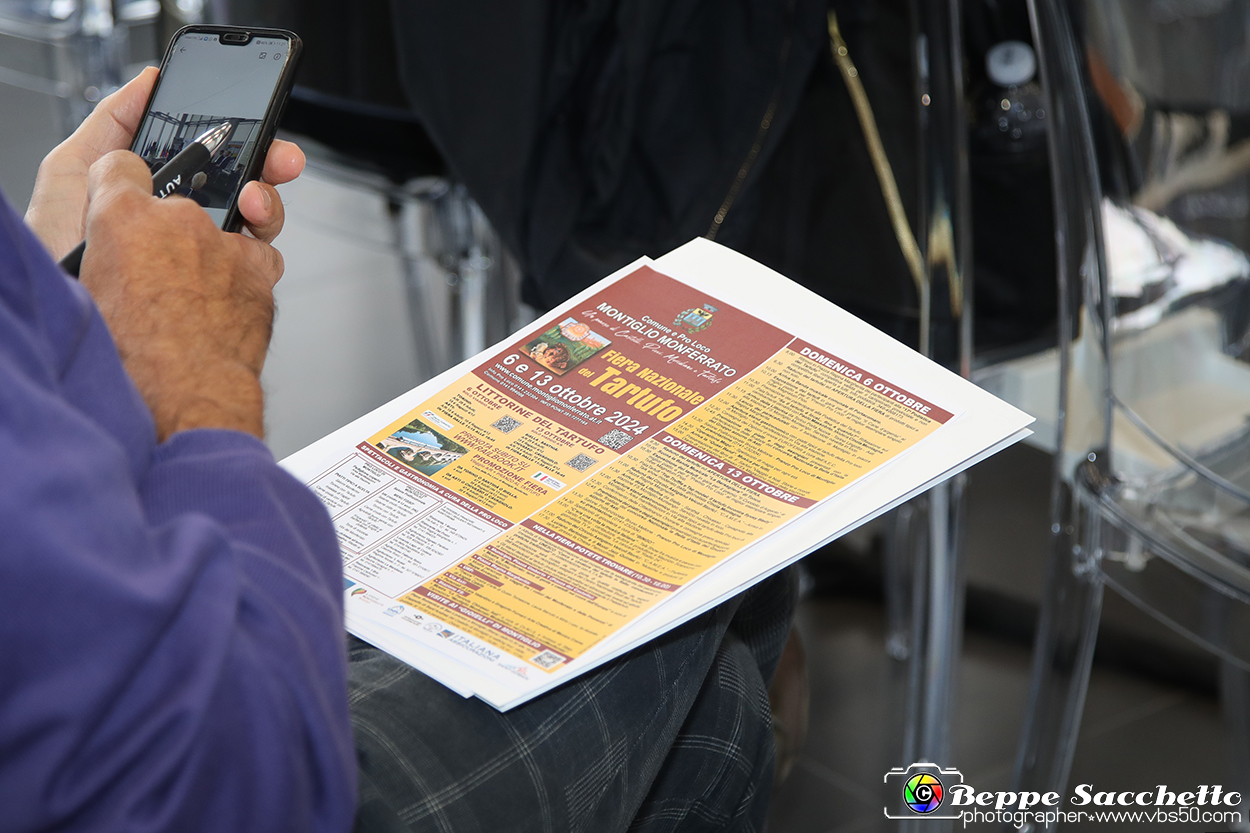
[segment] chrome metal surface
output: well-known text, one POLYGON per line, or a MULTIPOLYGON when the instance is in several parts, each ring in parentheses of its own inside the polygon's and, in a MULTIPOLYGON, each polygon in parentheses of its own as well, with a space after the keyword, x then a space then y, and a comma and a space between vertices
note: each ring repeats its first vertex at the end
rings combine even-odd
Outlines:
POLYGON ((210 157, 215 154, 231 133, 232 124, 229 121, 206 131, 196 138, 195 142, 201 144, 208 150, 210 157))

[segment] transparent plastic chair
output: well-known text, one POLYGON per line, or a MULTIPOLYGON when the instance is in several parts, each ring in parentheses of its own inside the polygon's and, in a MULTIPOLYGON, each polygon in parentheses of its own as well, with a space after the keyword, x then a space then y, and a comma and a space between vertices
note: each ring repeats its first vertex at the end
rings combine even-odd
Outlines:
POLYGON ((157 21, 161 14, 160 0, 0 0, 0 82, 55 97, 58 103, 61 133, 68 136, 91 111, 96 103, 147 64, 160 58, 156 41, 157 21))
MULTIPOLYGON (((909 255, 920 304, 919 345, 922 353, 967 377, 970 373, 972 348, 970 211, 964 69, 959 0, 925 0, 913 6, 915 21, 916 89, 921 153, 918 162, 921 204, 914 240, 898 235, 905 255, 909 255)), ((958 660, 962 644, 966 474, 960 474, 898 508, 887 520, 884 552, 887 608, 887 652, 899 662, 899 685, 903 707, 901 762, 949 762, 952 709, 958 660)), ((932 830, 946 823, 924 820, 923 829, 932 830)), ((902 828, 909 829, 916 821, 905 821, 902 828)))
MULTIPOLYGON (((836 13, 828 12, 831 55, 849 93, 901 253, 913 279, 919 304, 918 351, 967 377, 971 360, 970 256, 967 136, 959 6, 957 0, 924 0, 911 6, 914 26, 908 34, 913 43, 919 154, 916 163, 921 207, 913 229, 851 49, 843 37, 836 13)), ((904 716, 897 739, 900 762, 941 764, 949 759, 951 714, 963 623, 964 475, 960 474, 897 508, 885 518, 884 562, 887 611, 886 653, 895 661, 891 694, 904 716)), ((894 804, 898 795, 883 786, 883 803, 894 804)), ((925 830, 940 830, 946 823, 925 819, 925 830)), ((905 819, 902 829, 910 829, 915 822, 905 819)))
POLYGON ((995 370, 1001 391, 1018 402, 1054 395, 1059 407, 1051 412, 1056 462, 1052 510, 1053 551, 1035 646, 1032 686, 1012 789, 1064 794, 1077 742, 1105 586, 1220 657, 1231 769, 1226 788, 1250 797, 1250 382, 1246 353, 1250 304, 1250 261, 1237 246, 1250 242, 1250 156, 1238 134, 1250 111, 1243 71, 1250 56, 1250 3, 1136 5, 1106 0, 1071 5, 1059 0, 1029 0, 1049 112, 1048 134, 1055 204, 1060 315, 1059 346, 1049 366, 1044 356, 995 370), (1192 47, 1179 51, 1177 37, 1192 47))

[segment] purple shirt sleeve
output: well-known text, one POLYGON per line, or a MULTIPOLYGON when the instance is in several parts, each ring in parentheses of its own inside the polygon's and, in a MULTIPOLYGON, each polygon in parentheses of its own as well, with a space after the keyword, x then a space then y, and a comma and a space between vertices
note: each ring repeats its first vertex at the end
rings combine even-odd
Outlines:
POLYGON ((279 468, 262 442, 238 432, 205 430, 180 433, 158 446, 149 414, 126 376, 106 328, 82 288, 62 275, 6 203, 0 198, 0 791, 0 831, 37 829, 156 831, 348 831, 354 811, 355 765, 347 705, 340 560, 328 513, 307 489, 279 468))

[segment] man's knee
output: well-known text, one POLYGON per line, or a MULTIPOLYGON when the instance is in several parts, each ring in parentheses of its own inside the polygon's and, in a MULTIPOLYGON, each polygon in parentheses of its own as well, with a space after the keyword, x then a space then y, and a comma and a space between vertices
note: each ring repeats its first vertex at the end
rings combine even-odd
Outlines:
POLYGON ((772 722, 766 688, 754 656, 744 642, 731 633, 726 635, 701 692, 633 824, 630 831, 751 831, 760 829, 766 814, 774 761, 772 722))
POLYGON ((742 595, 739 606, 730 626, 752 654, 766 685, 771 681, 790 632, 798 597, 798 569, 792 565, 756 585, 742 595))

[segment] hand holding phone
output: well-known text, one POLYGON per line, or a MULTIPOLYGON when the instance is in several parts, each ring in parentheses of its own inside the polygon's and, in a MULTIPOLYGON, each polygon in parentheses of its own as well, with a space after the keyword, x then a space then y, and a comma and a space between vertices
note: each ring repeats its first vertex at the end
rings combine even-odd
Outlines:
MULTIPOLYGON (((100 102, 73 134, 47 154, 40 165, 25 220, 54 258, 60 259, 84 238, 88 172, 92 166, 110 151, 129 149, 139 126, 158 74, 158 67, 152 66, 100 102)), ((274 139, 264 163, 261 179, 245 185, 240 194, 238 204, 247 232, 258 239, 268 242, 275 239, 282 227, 283 211, 282 201, 274 187, 296 179, 304 168, 304 155, 295 143, 274 139)))
POLYGON ((171 193, 188 197, 202 205, 221 229, 236 232, 241 224, 237 203, 243 184, 258 177, 289 94, 302 45, 297 35, 285 30, 198 25, 185 27, 176 33, 162 62, 160 75, 130 149, 142 157, 154 174, 204 133, 226 125, 225 135, 205 166, 176 183, 171 193))
MULTIPOLYGON (((228 121, 204 132, 156 171, 151 177, 153 196, 162 199, 174 193, 180 188, 189 185, 192 200, 203 207, 207 207, 208 201, 201 191, 208 180, 204 171, 229 134, 231 126, 228 121)), ((60 260, 60 265, 67 274, 75 277, 79 275, 86 244, 85 239, 60 260)))
MULTIPOLYGON (((237 205, 244 186, 256 178, 265 165, 266 156, 290 92, 301 47, 298 37, 288 31, 217 26, 188 26, 174 35, 130 148, 153 170, 153 195, 162 198, 179 193, 204 207, 223 230, 236 231, 243 221, 237 205), (242 115, 215 117, 186 111, 188 107, 221 107, 242 115), (197 136, 190 132, 215 122, 197 136)), ((86 244, 85 240, 60 260, 62 268, 77 277, 86 244)))
POLYGON ((225 428, 263 436, 263 395, 259 380, 272 329, 273 287, 284 269, 281 254, 262 241, 220 231, 200 207, 185 199, 152 200, 150 172, 143 162, 130 152, 114 151, 92 166, 89 179, 88 238, 82 280, 105 322, 127 372, 152 415, 158 442, 180 431, 196 428, 225 428))

